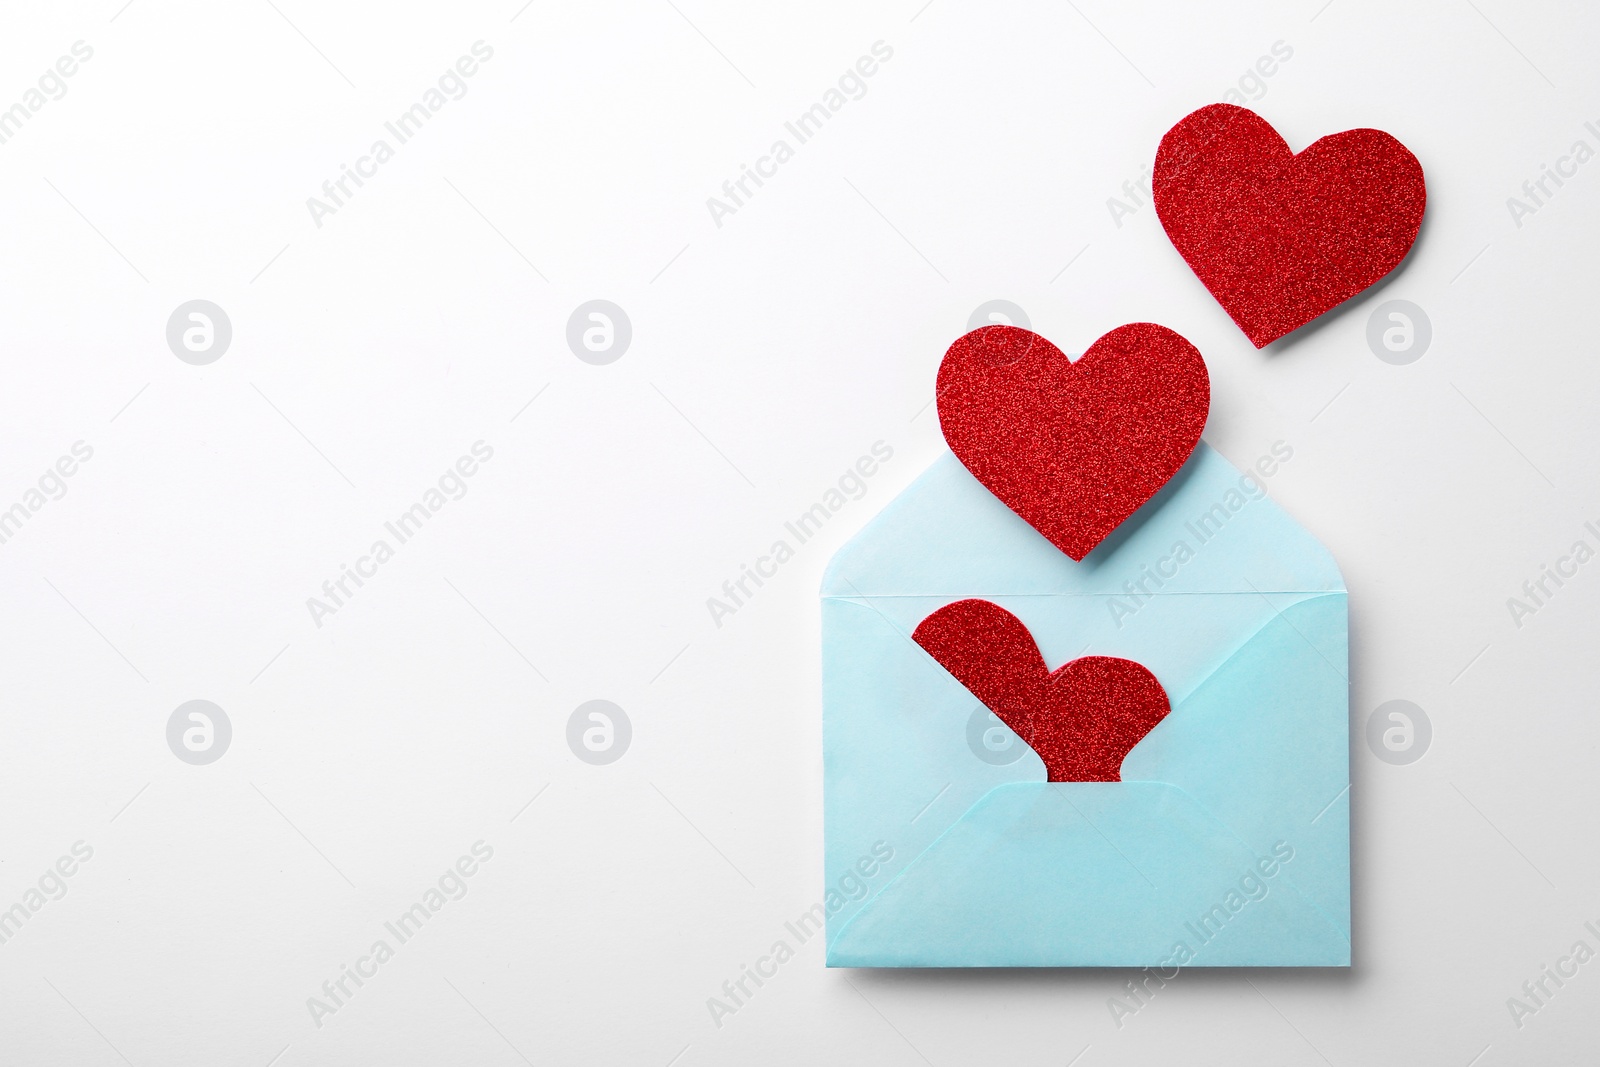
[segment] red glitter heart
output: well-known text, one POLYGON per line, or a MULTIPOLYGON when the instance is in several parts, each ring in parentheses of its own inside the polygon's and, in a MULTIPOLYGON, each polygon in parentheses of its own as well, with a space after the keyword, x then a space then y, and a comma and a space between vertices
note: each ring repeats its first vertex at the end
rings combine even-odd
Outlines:
POLYGON ((1167 715, 1171 706, 1162 685, 1145 667, 1131 660, 1097 656, 1077 658, 1050 673, 1026 625, 1005 609, 979 598, 949 603, 925 618, 914 631, 914 640, 1023 739, 1044 761, 1050 781, 1120 781, 1120 767, 1127 753, 1167 715))
POLYGON ((1040 335, 1012 326, 986 326, 962 336, 947 351, 937 375, 937 405, 942 431, 953 453, 986 488, 1074 560, 1081 560, 1176 473, 1197 445, 1209 410, 1209 377, 1201 354, 1179 334, 1153 323, 1122 325, 1099 338, 1076 363, 1040 335))
POLYGON ((1246 108, 1218 103, 1191 113, 1165 134, 1157 153, 1153 182, 1154 205, 1168 237, 1202 282, 1258 349, 1303 325, 1379 281, 1402 261, 1418 236, 1426 200, 1424 177, 1419 161, 1395 137, 1375 129, 1356 129, 1325 136, 1297 155, 1267 122, 1246 108))

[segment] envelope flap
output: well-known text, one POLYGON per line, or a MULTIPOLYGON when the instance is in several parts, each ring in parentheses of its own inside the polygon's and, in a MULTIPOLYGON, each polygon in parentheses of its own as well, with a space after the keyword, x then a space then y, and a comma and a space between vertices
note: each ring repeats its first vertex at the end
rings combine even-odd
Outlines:
POLYGON ((1345 584, 1331 555, 1267 496, 1259 473, 1243 474, 1204 442, 1170 482, 1081 563, 1071 560, 989 492, 949 453, 942 456, 833 557, 822 583, 824 597, 943 595, 954 597, 1010 595, 1128 595, 1130 586, 1141 595, 1341 591, 1345 584))
POLYGON ((1299 855, 1287 877, 1349 937, 1350 905, 1348 808, 1340 803, 1349 790, 1347 606, 1345 594, 1312 597, 1286 607, 1215 671, 1129 754, 1122 767, 1123 781, 1150 780, 1179 786, 1252 848, 1264 852, 1280 841, 1299 855))

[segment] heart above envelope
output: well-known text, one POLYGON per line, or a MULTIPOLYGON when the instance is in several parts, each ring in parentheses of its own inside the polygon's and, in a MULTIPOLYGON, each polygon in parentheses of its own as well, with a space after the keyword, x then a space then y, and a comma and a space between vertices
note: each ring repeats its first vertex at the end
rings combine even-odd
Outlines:
POLYGON ((1353 129, 1323 137, 1297 155, 1267 122, 1246 108, 1217 103, 1189 114, 1164 135, 1157 153, 1152 188, 1155 209, 1171 241, 1195 273, 1258 349, 1294 330, 1374 284, 1399 265, 1418 237, 1426 200, 1423 170, 1414 155, 1394 137, 1376 129, 1353 129))
POLYGON ((960 337, 945 354, 937 376, 937 405, 942 431, 952 451, 984 486, 1072 559, 1081 560, 1167 482, 1191 455, 1203 430, 1209 408, 1209 376, 1199 352, 1176 332, 1150 322, 1119 326, 1095 341, 1076 363, 1039 334, 1012 326, 986 326, 960 337))
POLYGON ((1077 658, 1050 673, 1026 625, 1005 609, 982 599, 967 599, 944 606, 922 620, 912 638, 1003 721, 1044 760, 1048 781, 1120 781, 1123 758, 1168 714, 1170 707, 1165 691, 1148 669, 1131 660, 1101 656, 1077 658))

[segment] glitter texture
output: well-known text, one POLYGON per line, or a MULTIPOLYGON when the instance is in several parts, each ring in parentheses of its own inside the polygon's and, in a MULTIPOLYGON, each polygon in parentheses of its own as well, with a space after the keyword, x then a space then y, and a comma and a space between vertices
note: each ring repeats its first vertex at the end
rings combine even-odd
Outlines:
POLYGON ((953 453, 986 488, 1075 561, 1083 558, 1175 474, 1197 445, 1209 410, 1209 377, 1201 354, 1179 334, 1153 323, 1124 324, 1104 335, 1075 363, 1042 336, 1014 326, 986 326, 962 336, 947 351, 937 375, 937 407, 943 434, 953 453))
POLYGON ((915 630, 913 639, 1002 720, 1042 758, 1050 781, 1120 781, 1120 765, 1127 754, 1171 709, 1164 688, 1144 666, 1130 660, 1097 656, 1077 658, 1050 673, 1026 626, 1007 610, 982 599, 967 599, 944 606, 924 619, 915 630))
POLYGON ((1297 156, 1270 125, 1247 108, 1218 103, 1193 112, 1168 131, 1158 148, 1153 179, 1154 204, 1170 240, 1207 288, 1258 349, 1301 326, 1374 284, 1401 263, 1418 235, 1426 200, 1423 170, 1414 156, 1395 137, 1374 129, 1355 129, 1323 137, 1297 156))

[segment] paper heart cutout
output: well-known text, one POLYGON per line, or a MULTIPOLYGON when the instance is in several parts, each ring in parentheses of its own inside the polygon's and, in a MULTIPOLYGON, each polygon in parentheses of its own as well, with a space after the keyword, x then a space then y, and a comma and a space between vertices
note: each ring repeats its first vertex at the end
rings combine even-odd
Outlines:
POLYGON ((986 326, 960 337, 947 351, 937 375, 937 405, 942 431, 953 453, 986 488, 1071 558, 1079 561, 1167 482, 1190 456, 1198 442, 1209 410, 1209 375, 1199 352, 1180 335, 1154 323, 1135 323, 1117 327, 1097 340, 1075 363, 1041 335, 1013 326, 986 326))
POLYGON ((1043 759, 1050 781, 1120 781, 1120 769, 1125 755, 1167 715, 1171 707, 1163 687, 1147 668, 1131 660, 1097 656, 1077 658, 1050 672, 1026 626, 1010 612, 984 599, 967 599, 948 604, 926 617, 914 630, 913 639, 1026 742, 1043 759))
POLYGON ((1158 149, 1152 186, 1155 209, 1171 241, 1195 273, 1258 349, 1377 283, 1403 260, 1418 236, 1426 200, 1424 176, 1417 158, 1393 136, 1375 129, 1354 129, 1323 137, 1297 155, 1267 122, 1246 108, 1217 103, 1191 113, 1165 134, 1158 149))

